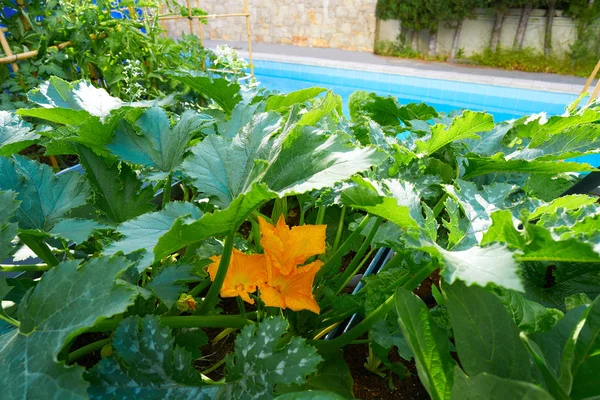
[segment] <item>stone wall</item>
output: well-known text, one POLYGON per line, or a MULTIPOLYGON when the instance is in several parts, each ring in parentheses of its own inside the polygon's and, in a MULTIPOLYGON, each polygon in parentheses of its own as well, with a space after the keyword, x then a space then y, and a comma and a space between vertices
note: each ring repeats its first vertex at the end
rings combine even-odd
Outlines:
MULTIPOLYGON (((287 44, 301 46, 336 48, 349 50, 372 51, 374 47, 376 26, 375 9, 377 0, 249 0, 249 9, 251 16, 252 40, 256 43, 287 44)), ((243 17, 228 18, 208 20, 208 24, 203 26, 204 38, 209 39, 217 39, 231 41, 247 41, 246 23, 243 17)), ((244 0, 200 0, 198 5, 210 14, 242 13, 244 0)), ((168 34, 172 37, 178 37, 183 32, 189 33, 189 25, 186 19, 176 21, 167 21, 168 34)), ((195 0, 190 0, 193 7, 195 0)), ((198 25, 195 25, 196 35, 198 25)))
MULTIPOLYGON (((482 52, 489 46, 494 22, 493 10, 483 9, 477 11, 475 18, 465 20, 463 26, 458 46, 466 56, 482 52)), ((554 18, 552 32, 552 49, 554 54, 561 55, 569 51, 571 45, 576 41, 576 21, 566 17, 558 16, 554 18)), ((532 48, 541 53, 544 49, 544 38, 546 22, 546 10, 533 10, 528 23, 524 39, 524 47, 532 48)), ((521 10, 515 9, 510 11, 504 22, 500 39, 500 46, 507 49, 512 48, 519 21, 521 10)), ((439 54, 449 54, 452 46, 455 29, 441 22, 437 40, 437 49, 439 54)), ((401 21, 393 20, 379 21, 378 40, 396 41, 400 30, 401 21)), ((428 53, 428 33, 420 35, 418 48, 421 53, 428 53)))

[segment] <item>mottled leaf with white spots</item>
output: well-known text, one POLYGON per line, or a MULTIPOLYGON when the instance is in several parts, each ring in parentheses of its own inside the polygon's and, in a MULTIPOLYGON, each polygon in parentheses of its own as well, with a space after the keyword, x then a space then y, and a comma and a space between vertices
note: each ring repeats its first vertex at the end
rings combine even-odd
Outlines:
POLYGON ((264 320, 260 325, 249 325, 243 328, 235 343, 235 353, 227 356, 227 383, 223 385, 217 394, 216 400, 235 399, 245 399, 262 400, 274 398, 273 390, 276 384, 303 384, 306 380, 306 376, 316 371, 316 367, 322 360, 314 348, 306 344, 303 338, 293 337, 289 344, 277 349, 279 341, 287 326, 286 321, 280 317, 264 320))

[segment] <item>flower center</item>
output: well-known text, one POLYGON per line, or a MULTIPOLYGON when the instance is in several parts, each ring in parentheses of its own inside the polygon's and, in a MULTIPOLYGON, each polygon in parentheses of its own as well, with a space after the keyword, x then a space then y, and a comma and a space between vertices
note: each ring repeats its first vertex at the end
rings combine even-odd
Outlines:
POLYGON ((235 290, 238 292, 243 292, 244 290, 244 285, 241 283, 239 283, 235 285, 235 290))

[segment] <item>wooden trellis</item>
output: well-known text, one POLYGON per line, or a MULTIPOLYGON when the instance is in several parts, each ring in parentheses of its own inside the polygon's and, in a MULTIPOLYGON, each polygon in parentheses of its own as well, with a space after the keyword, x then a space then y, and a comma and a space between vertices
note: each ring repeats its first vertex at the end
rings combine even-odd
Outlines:
MULTIPOLYGON (((196 16, 192 16, 192 7, 190 0, 186 0, 186 4, 188 12, 188 16, 169 14, 159 15, 158 20, 163 22, 169 20, 187 19, 189 22, 190 33, 195 34, 193 20, 205 20, 221 18, 240 17, 245 17, 246 21, 248 46, 250 69, 250 75, 240 79, 246 79, 254 76, 253 58, 252 53, 250 16, 248 4, 248 0, 243 0, 243 12, 239 13, 221 14, 216 14, 196 16)), ((14 72, 18 72, 19 68, 17 62, 37 56, 39 52, 36 50, 15 54, 13 54, 4 33, 9 31, 7 28, 0 28, 0 44, 6 56, 0 58, 0 64, 10 64, 14 72)), ((50 47, 60 50, 73 44, 69 41, 50 47)), ((204 46, 204 35, 202 25, 200 22, 198 33, 202 46, 204 46)), ((223 73, 232 73, 235 71, 226 70, 208 69, 209 71, 223 73)), ((134 7, 128 7, 131 16, 135 15, 135 11, 134 7)), ((18 7, 24 8, 23 0, 18 0, 18 7)), ((199 0, 195 0, 195 6, 199 8, 199 0)), ((203 65, 204 69, 207 66, 203 65)))

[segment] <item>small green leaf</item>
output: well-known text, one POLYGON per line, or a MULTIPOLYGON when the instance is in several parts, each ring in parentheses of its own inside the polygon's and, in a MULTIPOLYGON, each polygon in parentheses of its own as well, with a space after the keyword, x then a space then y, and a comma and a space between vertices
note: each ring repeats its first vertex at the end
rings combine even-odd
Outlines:
POLYGON ((537 219, 544 214, 556 214, 559 210, 568 211, 577 210, 585 206, 597 203, 597 197, 585 195, 568 195, 556 199, 545 205, 538 207, 528 216, 529 220, 537 219))
POLYGON ((317 370, 316 366, 323 360, 313 347, 307 345, 304 338, 293 337, 289 343, 282 348, 278 348, 278 343, 287 326, 286 321, 280 317, 263 320, 258 326, 250 325, 244 327, 236 339, 234 355, 228 355, 226 363, 228 374, 226 378, 226 384, 221 387, 214 400, 250 398, 260 400, 274 398, 273 390, 276 384, 302 384, 306 382, 306 377, 317 370))
POLYGON ((349 398, 347 397, 343 397, 336 393, 327 391, 315 390, 309 390, 307 391, 288 393, 279 396, 274 399, 279 400, 344 400, 349 398))
POLYGON ((226 79, 222 78, 211 78, 194 71, 186 71, 184 72, 170 72, 169 76, 173 79, 184 84, 196 92, 206 97, 215 101, 227 114, 231 113, 236 104, 240 102, 242 98, 240 94, 240 86, 236 83, 232 83, 226 79))
POLYGON ((59 221, 48 233, 53 236, 60 237, 74 242, 78 244, 83 242, 96 230, 112 228, 109 226, 92 220, 82 219, 66 218, 59 221))
POLYGON ((280 112, 285 110, 296 104, 301 104, 316 97, 327 90, 327 89, 316 87, 301 89, 290 93, 277 95, 269 97, 266 101, 265 111, 269 111, 272 110, 280 112))
POLYGON ((19 207, 20 201, 16 200, 16 196, 15 192, 8 190, 10 191, 0 191, 0 202, 3 206, 0 209, 0 261, 9 256, 12 251, 11 242, 17 234, 18 228, 18 224, 9 222, 9 220, 14 214, 19 207))
POLYGON ((514 379, 532 382, 529 355, 519 337, 519 330, 509 316, 499 299, 493 294, 480 287, 475 286, 467 287, 461 282, 456 282, 452 285, 444 288, 448 298, 448 309, 454 334, 456 349, 463 369, 472 377, 482 373, 494 374, 501 378, 514 379))
POLYGON ((143 318, 132 316, 123 321, 115 331, 112 346, 118 356, 114 354, 103 359, 86 374, 86 379, 92 384, 88 390, 91 399, 137 398, 144 399, 189 399, 208 400, 214 396, 215 389, 203 385, 200 375, 192 365, 193 359, 189 352, 175 344, 169 328, 161 326, 159 317, 150 315, 143 318))
POLYGON ((576 337, 572 367, 573 384, 571 393, 572 399, 577 399, 592 398, 600 395, 600 296, 598 296, 588 309, 584 324, 581 328, 576 337))
POLYGON ((425 140, 416 141, 417 152, 422 156, 432 154, 448 144, 455 141, 470 138, 479 138, 478 133, 490 130, 494 127, 493 117, 489 114, 479 112, 467 111, 461 115, 454 118, 448 127, 442 124, 436 124, 431 129, 431 137, 425 140))
POLYGON ((320 104, 316 105, 304 114, 302 116, 298 122, 298 126, 314 126, 325 116, 336 110, 341 114, 342 101, 340 96, 334 94, 330 90, 320 104))
POLYGON ((18 153, 20 151, 35 142, 40 136, 34 132, 32 125, 27 122, 22 120, 18 115, 5 111, 0 111, 0 155, 7 156, 18 153))
POLYGON ((512 290, 504 290, 498 289, 499 297, 511 317, 519 329, 523 332, 529 335, 536 332, 541 332, 550 331, 555 324, 563 317, 563 313, 559 310, 552 308, 547 308, 538 303, 526 299, 520 294, 512 290))
POLYGON ((166 265, 159 274, 153 278, 148 287, 170 310, 180 294, 187 291, 187 287, 186 283, 200 281, 202 279, 198 276, 191 273, 193 266, 184 264, 184 265, 166 265))
POLYGON ((438 326, 430 315, 425 304, 414 294, 402 288, 398 288, 396 292, 396 310, 399 316, 398 322, 407 341, 414 355, 418 374, 421 382, 433 400, 449 399, 454 379, 453 368, 455 364, 450 356, 449 343, 446 332, 438 326))

